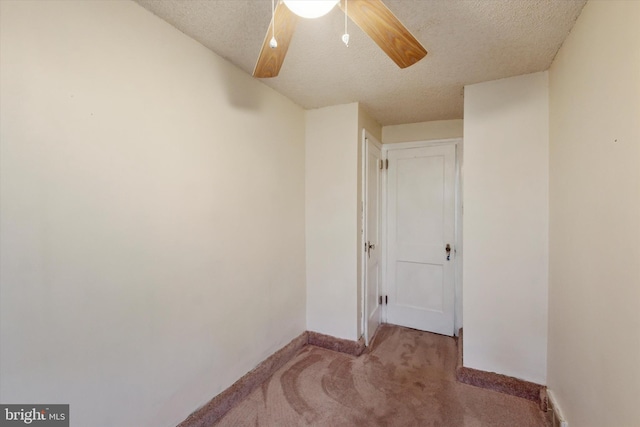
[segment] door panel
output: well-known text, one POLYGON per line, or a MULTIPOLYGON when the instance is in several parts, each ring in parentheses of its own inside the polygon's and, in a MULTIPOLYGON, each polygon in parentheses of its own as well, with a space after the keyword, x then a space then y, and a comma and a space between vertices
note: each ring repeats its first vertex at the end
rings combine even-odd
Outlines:
POLYGON ((381 310, 379 302, 381 287, 380 227, 381 209, 381 149, 368 138, 365 141, 365 210, 364 227, 365 233, 364 240, 366 244, 365 263, 365 339, 367 345, 381 322, 381 310))
POLYGON ((404 307, 425 310, 429 310, 442 313, 444 309, 444 302, 442 297, 444 294, 443 283, 444 285, 442 266, 424 263, 404 262, 400 261, 396 263, 397 273, 397 305, 404 307))
MULTIPOLYGON (((437 157, 419 157, 407 159, 397 159, 397 219, 398 241, 403 242, 402 248, 410 248, 422 246, 425 242, 442 241, 443 212, 441 208, 443 204, 443 184, 444 158, 439 156, 437 157), (425 183, 430 183, 426 188, 425 183), (426 216, 425 212, 430 212, 426 216)), ((413 251, 405 256, 413 255, 419 257, 425 254, 413 251)))
POLYGON ((447 335, 454 335, 454 266, 455 260, 453 247, 455 234, 455 145, 441 145, 431 147, 389 150, 387 219, 388 223, 388 262, 387 277, 388 293, 387 320, 392 323, 447 335), (448 243, 451 248, 449 261, 445 249, 448 243))

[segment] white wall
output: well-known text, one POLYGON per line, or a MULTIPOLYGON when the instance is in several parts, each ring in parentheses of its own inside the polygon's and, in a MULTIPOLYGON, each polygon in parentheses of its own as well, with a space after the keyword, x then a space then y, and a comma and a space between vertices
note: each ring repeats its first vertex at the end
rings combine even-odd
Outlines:
POLYGON ((358 230, 357 225, 359 212, 358 207, 358 103, 353 103, 306 111, 306 194, 306 264, 307 286, 307 326, 309 330, 351 340, 358 340, 358 291, 359 283, 357 279, 358 230))
POLYGON ((236 68, 132 2, 96 1, 2 1, 0 15, 0 174, 0 326, 0 400, 4 403, 70 403, 74 426, 172 426, 305 330, 304 221, 304 113, 299 107, 236 68))
POLYGON ((606 2, 588 2, 550 69, 550 268, 548 383, 570 425, 583 427, 640 425, 640 54, 640 2, 610 1, 606 2))
POLYGON ((446 120, 423 122, 407 124, 384 126, 382 130, 382 143, 386 144, 406 142, 458 138, 463 136, 463 119, 457 119, 455 120, 446 120))
POLYGON ((465 142, 463 239, 464 243, 464 365, 472 368, 499 373, 543 384, 546 380, 548 265, 548 78, 546 71, 507 79, 472 85, 465 88, 464 134, 465 142))

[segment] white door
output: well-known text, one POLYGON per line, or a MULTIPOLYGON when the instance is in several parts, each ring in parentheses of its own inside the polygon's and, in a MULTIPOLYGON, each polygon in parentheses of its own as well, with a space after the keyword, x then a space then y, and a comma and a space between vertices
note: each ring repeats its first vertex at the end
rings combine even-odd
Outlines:
POLYGON ((389 149, 388 154, 387 242, 388 246, 387 280, 388 300, 386 310, 388 322, 417 329, 451 336, 454 332, 454 279, 455 195, 455 144, 407 149, 389 149))
POLYGON ((364 168, 365 172, 364 189, 364 237, 365 251, 364 256, 365 286, 365 338, 367 346, 380 323, 381 315, 380 301, 381 289, 380 225, 381 211, 381 178, 382 158, 379 144, 374 143, 370 138, 365 138, 365 163, 364 168))

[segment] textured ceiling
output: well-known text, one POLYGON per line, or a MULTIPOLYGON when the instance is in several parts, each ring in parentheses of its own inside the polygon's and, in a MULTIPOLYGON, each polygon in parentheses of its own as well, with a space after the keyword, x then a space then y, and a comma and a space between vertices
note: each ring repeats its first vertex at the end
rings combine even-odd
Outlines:
MULTIPOLYGON (((556 53, 571 29, 586 0, 384 0, 387 6, 428 50, 429 54, 417 64, 403 70, 398 68, 356 25, 349 21, 350 44, 347 49, 340 39, 344 31, 344 13, 337 7, 325 16, 315 20, 300 19, 279 76, 263 82, 307 109, 358 101, 373 118, 383 125, 463 118, 463 85, 545 70, 549 67, 556 53)), ((252 72, 271 18, 271 0, 135 0, 141 5, 248 73, 252 72)))

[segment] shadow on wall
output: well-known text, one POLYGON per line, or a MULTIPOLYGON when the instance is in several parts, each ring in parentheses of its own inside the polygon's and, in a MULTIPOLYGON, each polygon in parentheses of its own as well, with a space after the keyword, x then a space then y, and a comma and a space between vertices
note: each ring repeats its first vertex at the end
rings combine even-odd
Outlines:
POLYGON ((256 79, 250 84, 246 84, 246 77, 245 72, 234 66, 225 66, 220 68, 220 76, 223 83, 230 106, 234 107, 241 110, 258 111, 263 103, 262 95, 263 91, 255 90, 255 85, 262 84, 256 79))

